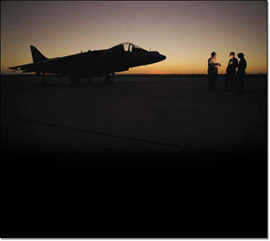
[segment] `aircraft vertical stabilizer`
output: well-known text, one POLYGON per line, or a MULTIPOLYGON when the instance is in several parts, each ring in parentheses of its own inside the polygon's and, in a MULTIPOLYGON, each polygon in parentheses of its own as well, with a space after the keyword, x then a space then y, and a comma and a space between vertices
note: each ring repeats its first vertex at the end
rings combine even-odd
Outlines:
POLYGON ((40 52, 38 49, 33 46, 30 46, 33 60, 34 63, 42 61, 49 59, 47 58, 41 53, 40 52))

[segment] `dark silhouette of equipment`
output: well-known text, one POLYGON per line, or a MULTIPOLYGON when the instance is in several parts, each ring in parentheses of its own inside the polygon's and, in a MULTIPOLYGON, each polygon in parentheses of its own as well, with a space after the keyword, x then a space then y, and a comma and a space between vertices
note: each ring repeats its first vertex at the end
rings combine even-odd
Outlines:
POLYGON ((70 75, 71 85, 78 86, 81 78, 89 78, 105 76, 105 82, 109 84, 113 82, 115 73, 129 70, 129 68, 134 67, 156 63, 165 60, 167 57, 156 51, 148 51, 137 46, 131 43, 122 43, 109 49, 90 51, 63 57, 53 58, 50 59, 41 54, 34 46, 30 46, 33 59, 33 63, 11 67, 8 69, 16 70, 20 70, 25 73, 35 72, 37 76, 42 75, 43 85, 47 85, 45 78, 45 73, 56 74, 59 76, 70 75))

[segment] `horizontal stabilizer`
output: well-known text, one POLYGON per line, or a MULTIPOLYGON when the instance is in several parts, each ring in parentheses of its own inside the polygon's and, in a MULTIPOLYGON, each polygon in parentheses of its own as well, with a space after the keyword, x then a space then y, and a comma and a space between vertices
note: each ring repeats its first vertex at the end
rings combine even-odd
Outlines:
POLYGON ((36 71, 29 70, 25 70, 23 71, 21 72, 23 73, 27 73, 34 72, 36 71))
POLYGON ((18 72, 19 70, 20 69, 16 69, 11 72, 13 73, 14 72, 18 72))
POLYGON ((26 70, 30 70, 28 69, 32 67, 36 64, 30 63, 32 64, 18 65, 20 66, 9 67, 9 69, 14 70, 23 70, 21 71, 26 70))
POLYGON ((14 67, 9 67, 9 69, 15 70, 19 70, 20 68, 20 66, 16 66, 14 67))

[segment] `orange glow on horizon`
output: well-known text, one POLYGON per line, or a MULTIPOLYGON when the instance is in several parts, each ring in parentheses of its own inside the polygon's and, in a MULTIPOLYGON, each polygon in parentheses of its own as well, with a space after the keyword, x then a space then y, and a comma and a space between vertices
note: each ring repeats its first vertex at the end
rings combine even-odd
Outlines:
POLYGON ((121 73, 130 74, 207 74, 207 61, 213 51, 217 52, 220 63, 219 73, 224 75, 229 59, 229 54, 232 50, 236 53, 244 52, 247 63, 247 74, 267 73, 267 2, 233 2, 227 3, 222 1, 216 2, 203 1, 199 2, 152 2, 108 2, 104 1, 94 2, 6 2, 1 1, 1 74, 12 74, 8 67, 25 64, 32 63, 30 45, 35 45, 47 58, 61 57, 90 50, 106 49, 123 42, 131 42, 147 50, 157 51, 167 56, 166 60, 151 65, 136 67, 121 73), (45 10, 40 12, 40 8, 45 10))

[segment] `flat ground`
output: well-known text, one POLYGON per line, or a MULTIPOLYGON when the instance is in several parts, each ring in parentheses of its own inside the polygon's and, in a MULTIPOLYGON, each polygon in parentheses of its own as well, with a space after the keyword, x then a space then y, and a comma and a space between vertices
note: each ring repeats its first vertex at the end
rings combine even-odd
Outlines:
MULTIPOLYGON (((127 163, 131 157, 141 157, 154 159, 160 155, 169 159, 188 162, 188 160, 208 160, 211 156, 228 158, 232 156, 247 160, 251 157, 261 157, 266 155, 267 87, 266 78, 246 78, 246 92, 241 94, 221 91, 209 92, 207 88, 207 82, 205 78, 161 76, 151 77, 129 77, 117 76, 116 80, 114 85, 105 85, 103 79, 93 79, 91 85, 85 79, 78 88, 71 87, 68 78, 62 78, 48 77, 49 87, 42 88, 40 77, 29 76, 1 76, 1 135, 2 157, 15 159, 29 156, 46 157, 80 157, 92 161, 93 157, 110 158, 113 165, 113 157, 124 157, 127 163)), ((222 89, 224 80, 220 78, 217 81, 217 88, 222 89)))

